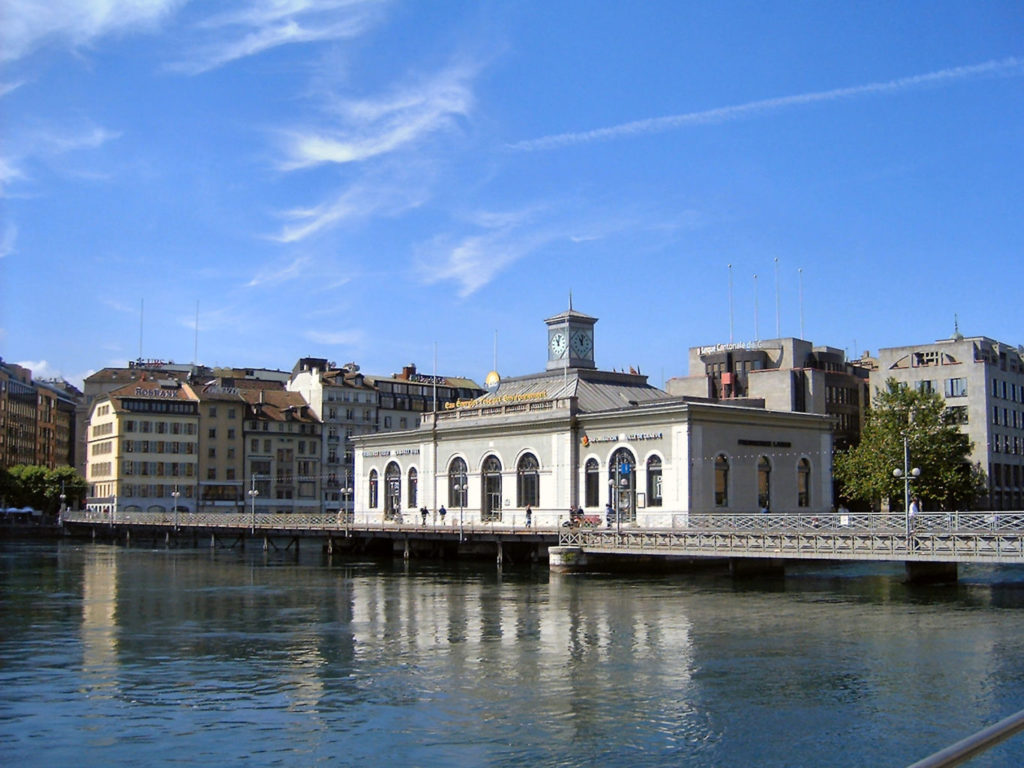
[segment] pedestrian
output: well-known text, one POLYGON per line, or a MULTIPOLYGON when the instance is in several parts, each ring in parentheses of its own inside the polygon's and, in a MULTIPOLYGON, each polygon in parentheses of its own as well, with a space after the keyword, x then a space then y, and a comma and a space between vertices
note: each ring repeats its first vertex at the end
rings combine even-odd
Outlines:
POLYGON ((532 509, 530 505, 527 505, 525 512, 525 524, 528 529, 532 526, 532 509))
POLYGON ((445 522, 447 511, 444 505, 442 504, 438 511, 439 517, 440 515, 441 525, 445 525, 445 522))
POLYGON ((423 526, 427 525, 427 520, 429 513, 428 509, 425 505, 421 507, 420 512, 423 526))
POLYGON ((607 528, 611 528, 615 520, 615 513, 613 508, 611 502, 607 502, 605 510, 606 524, 607 528))

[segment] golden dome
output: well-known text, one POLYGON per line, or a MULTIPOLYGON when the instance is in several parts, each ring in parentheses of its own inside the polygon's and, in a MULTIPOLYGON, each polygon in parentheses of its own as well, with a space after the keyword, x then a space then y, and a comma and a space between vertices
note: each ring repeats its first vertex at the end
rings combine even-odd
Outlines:
POLYGON ((489 389, 496 387, 500 382, 500 376, 497 371, 492 371, 486 376, 485 383, 485 387, 489 389))

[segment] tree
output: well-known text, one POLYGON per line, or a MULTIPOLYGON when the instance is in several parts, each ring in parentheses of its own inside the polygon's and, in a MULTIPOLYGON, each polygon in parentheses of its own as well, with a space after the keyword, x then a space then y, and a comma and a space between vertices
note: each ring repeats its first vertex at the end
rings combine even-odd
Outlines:
POLYGON ((29 507, 49 513, 55 513, 59 510, 61 492, 66 496, 66 502, 70 508, 85 499, 87 484, 74 468, 67 466, 51 469, 36 465, 15 465, 6 471, 4 490, 8 506, 29 507))
POLYGON ((889 378, 885 388, 877 393, 867 415, 860 443, 837 456, 835 462, 835 474, 846 497, 866 501, 877 508, 883 498, 899 502, 893 506, 903 507, 904 480, 893 476, 893 469, 904 469, 904 437, 909 454, 910 466, 920 468, 921 476, 911 481, 911 495, 921 498, 925 508, 954 509, 968 507, 985 493, 986 481, 984 473, 979 466, 970 464, 968 458, 973 446, 967 436, 959 430, 945 407, 945 400, 936 393, 912 389, 907 385, 889 378))

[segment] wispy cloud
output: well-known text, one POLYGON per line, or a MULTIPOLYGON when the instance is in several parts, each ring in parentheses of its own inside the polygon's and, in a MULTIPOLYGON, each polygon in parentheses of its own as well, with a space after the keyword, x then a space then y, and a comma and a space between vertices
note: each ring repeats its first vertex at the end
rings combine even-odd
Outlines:
MULTIPOLYGON (((120 137, 122 133, 91 125, 87 125, 76 132, 66 130, 60 131, 51 131, 43 129, 36 129, 13 138, 8 137, 8 144, 11 154, 0 157, 0 196, 6 195, 8 188, 15 182, 29 178, 30 172, 25 169, 35 163, 47 163, 58 157, 74 152, 95 150, 120 137)), ((60 170, 67 174, 68 168, 61 164, 60 170)), ((96 179, 96 174, 78 174, 96 179)))
POLYGON ((454 239, 439 238, 424 248, 418 258, 418 271, 423 282, 429 284, 445 281, 453 281, 459 285, 458 295, 463 298, 471 295, 485 286, 511 265, 548 243, 565 236, 559 231, 547 225, 536 225, 534 221, 535 211, 531 209, 518 212, 494 213, 481 213, 475 216, 477 225, 488 230, 454 239))
POLYGON ((468 116, 473 104, 473 96, 469 83, 476 70, 472 67, 459 66, 444 70, 430 78, 406 85, 377 99, 340 100, 328 108, 340 124, 335 128, 294 130, 288 134, 286 158, 281 165, 284 170, 295 170, 325 164, 345 164, 362 161, 405 148, 430 135, 453 128, 458 118, 468 116))
POLYGON ((256 274, 245 286, 250 288, 268 284, 278 284, 296 279, 308 274, 307 268, 310 262, 309 256, 297 256, 290 263, 280 266, 265 268, 256 274))
POLYGON ((211 16, 198 25, 199 30, 206 33, 209 40, 195 50, 188 59, 176 62, 169 68, 191 74, 199 74, 281 46, 357 38, 373 25, 379 11, 385 4, 382 0, 264 0, 211 16))
POLYGON ((946 69, 924 74, 862 85, 755 101, 744 104, 690 113, 638 120, 609 127, 579 132, 562 133, 514 143, 508 146, 513 150, 536 151, 663 132, 689 126, 722 123, 744 118, 754 114, 770 112, 801 105, 840 100, 863 96, 888 94, 930 86, 939 86, 955 82, 996 75, 1017 76, 1024 75, 1024 59, 1009 57, 980 64, 946 69))
POLYGON ((15 244, 17 237, 17 226, 9 222, 5 224, 2 236, 0 239, 0 259, 4 258, 15 252, 15 244))
POLYGON ((422 183, 411 181, 405 185, 392 181, 371 181, 367 179, 342 190, 332 199, 307 208, 298 208, 287 211, 281 215, 295 223, 286 226, 272 239, 284 243, 295 243, 344 222, 357 220, 376 215, 393 216, 417 206, 426 198, 422 183))
POLYGON ((0 26, 0 60, 9 61, 20 59, 53 40, 76 48, 89 45, 106 35, 134 30, 152 30, 188 0, 94 0, 90 2, 79 0, 5 0, 2 10, 3 22, 0 26))
POLYGON ((330 332, 324 331, 307 331, 304 335, 305 338, 318 344, 337 346, 357 346, 362 344, 366 337, 364 331, 358 330, 350 330, 330 332))

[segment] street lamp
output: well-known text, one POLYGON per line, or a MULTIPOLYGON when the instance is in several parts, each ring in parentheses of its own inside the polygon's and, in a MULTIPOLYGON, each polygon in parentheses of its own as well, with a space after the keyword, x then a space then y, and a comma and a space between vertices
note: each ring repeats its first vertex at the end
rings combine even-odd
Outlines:
POLYGON ((255 508, 256 497, 259 495, 259 491, 255 488, 256 476, 254 473, 251 480, 252 484, 250 490, 247 491, 247 495, 250 497, 251 503, 251 533, 254 534, 255 530, 256 513, 255 508))
POLYGON ((906 533, 909 538, 911 531, 910 498, 910 481, 918 478, 922 472, 918 467, 909 468, 909 445, 907 436, 905 434, 903 439, 904 447, 904 466, 902 470, 898 468, 893 470, 893 476, 898 479, 902 477, 904 481, 904 492, 906 533))
POLYGON ((352 512, 348 510, 348 498, 352 493, 352 488, 346 486, 339 490, 342 497, 342 509, 344 516, 344 520, 347 522, 351 522, 352 512))
POLYGON ((457 483, 452 487, 458 496, 460 507, 460 541, 463 540, 464 534, 464 509, 465 501, 464 492, 468 490, 468 485, 463 477, 463 481, 461 484, 457 483))
POLYGON ((177 485, 175 485, 171 495, 173 499, 174 511, 174 528, 176 532, 178 529, 178 510, 179 512, 178 504, 178 500, 181 495, 177 485))

